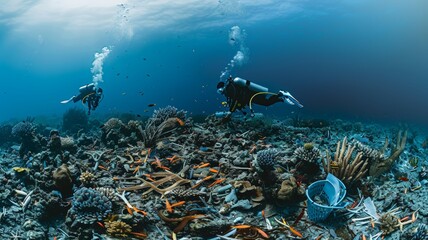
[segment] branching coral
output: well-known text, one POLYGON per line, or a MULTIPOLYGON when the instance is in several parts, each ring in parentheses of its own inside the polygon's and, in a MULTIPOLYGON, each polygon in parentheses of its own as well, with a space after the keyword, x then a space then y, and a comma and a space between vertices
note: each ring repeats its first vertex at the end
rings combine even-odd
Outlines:
POLYGON ((351 159, 355 146, 351 146, 347 141, 347 138, 345 137, 342 142, 338 141, 335 155, 333 160, 332 160, 328 151, 326 151, 326 157, 323 162, 323 166, 326 173, 330 173, 334 175, 338 178, 342 180, 344 184, 351 184, 358 180, 367 173, 368 169, 367 168, 368 162, 362 160, 362 152, 357 153, 353 160, 351 159))
POLYGON ((150 177, 155 179, 161 177, 161 179, 153 181, 154 182, 149 182, 141 178, 134 177, 130 178, 124 178, 126 181, 126 179, 131 180, 138 180, 143 182, 144 183, 136 186, 127 187, 118 189, 118 191, 130 191, 143 189, 147 188, 151 188, 150 189, 144 192, 143 195, 147 194, 154 190, 159 193, 163 195, 170 191, 174 190, 175 189, 181 185, 188 183, 190 183, 190 180, 182 178, 176 174, 175 174, 171 172, 168 171, 164 172, 159 172, 153 173, 150 177), (162 188, 158 188, 162 185, 173 180, 174 183, 168 187, 162 188))
POLYGON ((397 137, 397 142, 389 157, 385 157, 385 152, 389 144, 388 138, 386 138, 384 146, 379 150, 374 149, 355 140, 351 143, 362 153, 362 158, 370 163, 369 174, 371 176, 376 177, 386 172, 391 168, 393 164, 399 157, 404 150, 407 138, 407 131, 403 132, 399 130, 397 137))
POLYGON ((174 128, 178 126, 178 122, 177 122, 176 118, 169 118, 159 124, 158 125, 158 120, 154 118, 150 118, 147 122, 145 126, 144 130, 140 127, 139 128, 140 132, 143 137, 143 140, 145 147, 152 147, 156 146, 156 143, 161 140, 174 130, 174 128))
MULTIPOLYGON (((370 166, 369 173, 370 175, 375 177, 380 175, 390 170, 393 164, 399 157, 404 150, 407 138, 407 132, 406 130, 403 134, 400 130, 397 137, 397 143, 395 147, 392 151, 390 156, 387 158, 377 158, 372 162, 370 166)), ((387 140, 386 143, 387 145, 387 140)))
POLYGON ((158 109, 153 112, 152 119, 153 119, 159 124, 165 121, 170 118, 178 118, 182 120, 183 120, 186 118, 186 114, 187 112, 182 110, 178 110, 176 107, 170 106, 166 106, 168 107, 158 109))

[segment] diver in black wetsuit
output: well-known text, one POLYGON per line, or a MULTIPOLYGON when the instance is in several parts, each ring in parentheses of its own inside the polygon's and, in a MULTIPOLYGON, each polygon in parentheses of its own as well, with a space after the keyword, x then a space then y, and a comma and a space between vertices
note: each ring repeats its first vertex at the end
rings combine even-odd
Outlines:
POLYGON ((72 101, 75 103, 81 100, 83 104, 87 104, 88 108, 88 115, 90 115, 91 110, 95 110, 98 106, 103 96, 103 90, 100 88, 96 88, 94 84, 95 83, 91 83, 83 86, 79 88, 79 95, 71 97, 72 98, 60 102, 64 104, 72 101))
POLYGON ((256 104, 265 106, 269 106, 276 103, 281 102, 286 102, 291 105, 295 105, 302 109, 303 105, 288 92, 282 91, 277 92, 279 93, 271 93, 267 88, 254 83, 244 79, 237 77, 235 78, 229 77, 226 82, 219 82, 217 86, 217 91, 221 94, 225 95, 227 99, 226 103, 229 108, 229 111, 232 113, 238 110, 242 111, 246 106, 249 106, 251 112, 253 115, 252 104, 256 104))

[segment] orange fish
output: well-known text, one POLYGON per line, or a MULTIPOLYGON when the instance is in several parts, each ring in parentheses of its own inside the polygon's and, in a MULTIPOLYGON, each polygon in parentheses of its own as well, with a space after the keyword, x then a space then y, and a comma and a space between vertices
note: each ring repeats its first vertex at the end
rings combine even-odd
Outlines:
POLYGON ((180 126, 184 126, 185 124, 186 123, 182 120, 178 118, 176 118, 177 123, 178 122, 180 126))
POLYGON ((301 238, 303 238, 303 235, 298 231, 292 227, 290 226, 288 226, 290 231, 295 235, 301 238))
POLYGON ((267 238, 269 238, 268 234, 262 230, 256 227, 254 228, 262 237, 267 238))
POLYGON ((408 181, 410 180, 406 177, 399 177, 398 180, 404 181, 408 181))

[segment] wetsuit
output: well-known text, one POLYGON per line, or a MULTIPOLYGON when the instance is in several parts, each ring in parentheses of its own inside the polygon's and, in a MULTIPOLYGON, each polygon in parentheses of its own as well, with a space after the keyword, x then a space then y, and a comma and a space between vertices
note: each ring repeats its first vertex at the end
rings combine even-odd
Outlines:
POLYGON ((277 94, 257 94, 261 92, 259 92, 250 90, 248 86, 242 86, 234 83, 233 80, 229 79, 222 93, 227 97, 227 101, 229 108, 229 112, 233 112, 237 110, 241 110, 250 104, 250 99, 252 103, 264 106, 269 106, 276 103, 280 102, 284 102, 284 99, 277 94))

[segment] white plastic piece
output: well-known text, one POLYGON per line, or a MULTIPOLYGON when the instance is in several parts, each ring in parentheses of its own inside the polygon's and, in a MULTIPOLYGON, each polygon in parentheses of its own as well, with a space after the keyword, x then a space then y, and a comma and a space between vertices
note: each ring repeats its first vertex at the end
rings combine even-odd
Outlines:
POLYGON ((375 219, 377 220, 379 219, 379 215, 377 214, 377 210, 373 202, 370 197, 368 199, 367 197, 364 201, 365 210, 364 211, 375 219))

